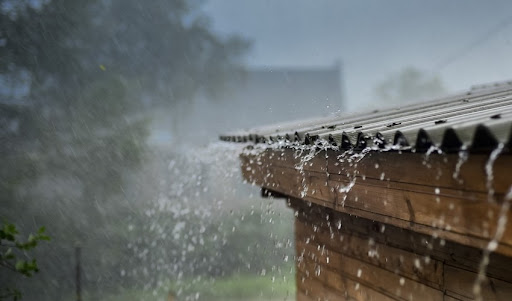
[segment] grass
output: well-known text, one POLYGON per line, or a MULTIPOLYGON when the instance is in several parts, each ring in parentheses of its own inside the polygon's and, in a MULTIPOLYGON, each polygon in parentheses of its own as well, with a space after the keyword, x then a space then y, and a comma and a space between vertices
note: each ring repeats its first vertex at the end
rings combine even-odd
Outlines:
POLYGON ((133 289, 125 290, 117 294, 104 299, 106 301, 166 301, 168 291, 180 292, 177 301, 188 300, 218 301, 222 300, 229 301, 254 300, 252 301, 267 300, 295 300, 295 282, 293 274, 289 274, 284 281, 282 277, 273 281, 271 276, 248 275, 235 275, 228 278, 218 278, 213 281, 184 281, 180 283, 173 283, 165 288, 161 288, 152 292, 133 289))
MULTIPOLYGON (((256 276, 250 275, 252 276, 243 275, 245 276, 237 276, 225 279, 219 279, 212 283, 210 287, 197 287, 197 292, 200 292, 201 300, 245 300, 252 299, 271 300, 276 299, 283 300, 287 295, 292 297, 295 293, 295 288, 294 277, 285 281, 281 279, 272 281, 271 277, 256 276)), ((288 299, 292 300, 293 298, 288 299)))

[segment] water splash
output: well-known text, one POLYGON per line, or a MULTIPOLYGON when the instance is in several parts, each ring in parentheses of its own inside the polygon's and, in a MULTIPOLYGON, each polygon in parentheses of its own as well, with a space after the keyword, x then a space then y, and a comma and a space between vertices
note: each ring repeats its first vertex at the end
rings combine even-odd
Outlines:
MULTIPOLYGON (((144 180, 155 184, 154 191, 143 198, 149 202, 141 212, 146 222, 127 226, 136 238, 128 247, 137 263, 128 269, 124 267, 121 273, 126 277, 137 277, 145 281, 144 290, 150 293, 154 289, 162 291, 171 283, 178 288, 173 292, 182 300, 205 299, 203 295, 199 296, 195 287, 213 286, 226 269, 218 264, 231 252, 238 252, 236 248, 231 248, 247 229, 246 225, 249 219, 258 224, 257 228, 266 227, 273 229, 284 220, 292 227, 293 214, 290 210, 288 220, 283 216, 285 204, 281 204, 283 210, 276 212, 271 201, 258 198, 250 202, 245 201, 259 195, 256 188, 242 185, 239 156, 243 153, 259 154, 266 148, 252 148, 245 144, 237 144, 220 142, 212 144, 205 148, 198 148, 164 151, 164 157, 155 162, 156 168, 147 166, 152 175, 144 180), (169 162, 167 168, 161 166, 162 160, 169 162), (201 256, 201 252, 208 252, 209 256, 201 256), (260 202, 259 210, 253 206, 260 202)), ((293 243, 279 237, 279 233, 270 230, 265 232, 268 245, 248 244, 243 247, 248 251, 227 256, 235 259, 240 256, 247 256, 259 249, 266 249, 263 253, 266 259, 278 261, 282 266, 293 253, 293 243)), ((274 263, 272 267, 263 266, 256 261, 246 260, 237 266, 251 275, 271 279, 283 276, 284 271, 274 263)))
POLYGON ((345 194, 351 191, 352 187, 353 188, 356 183, 357 178, 354 175, 348 185, 344 186, 341 186, 338 190, 338 192, 342 193, 346 193, 345 194))
POLYGON ((468 160, 469 156, 466 146, 464 145, 458 153, 458 160, 455 166, 455 169, 453 174, 452 177, 461 184, 463 183, 463 180, 459 178, 460 176, 460 171, 463 164, 468 160))
POLYGON ((475 296, 475 300, 479 301, 483 300, 481 293, 482 285, 486 278, 486 272, 490 259, 490 254, 496 250, 503 235, 505 231, 508 220, 507 216, 512 200, 512 185, 508 191, 505 197, 501 206, 498 219, 496 228, 496 232, 483 251, 482 261, 480 262, 478 275, 473 286, 473 292, 475 296))
POLYGON ((488 193, 488 201, 494 203, 495 201, 494 197, 495 191, 493 183, 494 180, 493 167, 496 160, 502 152, 504 148, 504 144, 500 143, 496 149, 494 149, 490 155, 488 160, 485 166, 486 175, 487 179, 486 186, 488 193))

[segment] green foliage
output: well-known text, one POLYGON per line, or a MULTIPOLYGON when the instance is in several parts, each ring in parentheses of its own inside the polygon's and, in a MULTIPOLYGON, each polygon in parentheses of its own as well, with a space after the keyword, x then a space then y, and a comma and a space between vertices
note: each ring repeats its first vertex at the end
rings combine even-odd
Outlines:
MULTIPOLYGON (((26 240, 21 240, 18 238, 19 232, 15 225, 7 222, 5 222, 0 230, 0 271, 6 270, 23 275, 30 278, 35 273, 39 272, 39 268, 35 259, 28 258, 27 252, 37 247, 38 243, 42 241, 49 241, 50 237, 45 234, 45 228, 41 227, 35 234, 30 234, 26 240)), ((18 301, 21 297, 21 292, 15 288, 7 287, 0 287, 0 300, 5 300, 11 298, 18 301)))
MULTIPOLYGON (((142 214, 146 199, 127 200, 127 192, 138 179, 128 183, 128 179, 139 170, 147 152, 146 139, 149 133, 150 113, 154 110, 167 111, 171 118, 177 118, 173 105, 188 103, 196 93, 218 94, 223 88, 224 81, 241 70, 238 59, 247 48, 247 41, 234 37, 225 38, 216 36, 194 0, 160 0, 144 3, 137 0, 88 1, 70 0, 28 1, 0 0, 0 76, 11 79, 16 87, 26 92, 7 94, 0 90, 0 179, 0 202, 3 206, 0 217, 13 221, 21 228, 20 232, 28 231, 29 225, 46 225, 52 228, 52 238, 60 243, 31 250, 37 255, 45 254, 41 264, 41 276, 30 287, 33 300, 60 300, 62 291, 73 289, 73 280, 68 274, 73 265, 73 245, 78 240, 84 248, 83 274, 89 291, 115 290, 121 284, 132 285, 139 276, 127 277, 121 281, 111 275, 118 275, 121 267, 140 264, 133 254, 126 246, 134 240, 143 240, 148 233, 127 231, 130 220, 139 225, 147 225, 150 219, 142 214)), ((29 259, 17 265, 24 272, 36 267, 29 259)), ((0 283, 16 282, 0 274, 0 283)), ((147 200, 153 198, 155 193, 148 193, 147 200)), ((44 237, 35 235, 37 242, 44 237)), ((29 287, 22 281, 19 286, 29 287)))
POLYGON ((179 293, 178 300, 187 299, 182 297, 187 295, 190 299, 203 300, 207 300, 212 301, 217 300, 221 301, 236 300, 294 300, 295 290, 295 283, 293 273, 286 278, 273 278, 270 276, 264 276, 249 274, 237 274, 227 277, 214 279, 202 279, 192 278, 182 281, 169 283, 154 291, 145 291, 141 289, 128 289, 118 294, 106 297, 104 301, 134 301, 162 299, 166 297, 170 292, 175 295, 179 293))

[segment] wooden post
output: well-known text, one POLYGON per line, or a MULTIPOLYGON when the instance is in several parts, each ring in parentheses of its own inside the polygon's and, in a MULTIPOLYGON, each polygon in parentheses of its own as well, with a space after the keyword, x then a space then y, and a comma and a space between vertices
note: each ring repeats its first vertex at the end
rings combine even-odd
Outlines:
POLYGON ((76 245, 75 250, 76 274, 76 279, 75 277, 76 283, 76 299, 77 301, 81 301, 82 300, 81 295, 81 287, 80 268, 81 270, 80 263, 80 256, 81 250, 79 246, 77 246, 76 245))
POLYGON ((174 293, 171 291, 169 291, 167 301, 176 301, 174 293))

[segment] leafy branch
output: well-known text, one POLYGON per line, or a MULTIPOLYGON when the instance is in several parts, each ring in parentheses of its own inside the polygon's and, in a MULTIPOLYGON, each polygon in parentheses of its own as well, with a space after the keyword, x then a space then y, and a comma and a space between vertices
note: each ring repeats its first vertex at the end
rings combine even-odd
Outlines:
MULTIPOLYGON (((40 241, 49 241, 50 237, 45 234, 45 228, 41 227, 35 234, 30 234, 26 240, 18 239, 19 233, 15 225, 7 222, 5 222, 0 229, 0 268, 9 270, 13 272, 21 274, 25 276, 30 277, 39 271, 37 263, 35 259, 31 259, 26 253, 36 247, 40 241)), ((11 288, 0 288, 0 300, 5 300, 9 298, 13 300, 19 300, 21 297, 21 293, 19 290, 11 288)))

